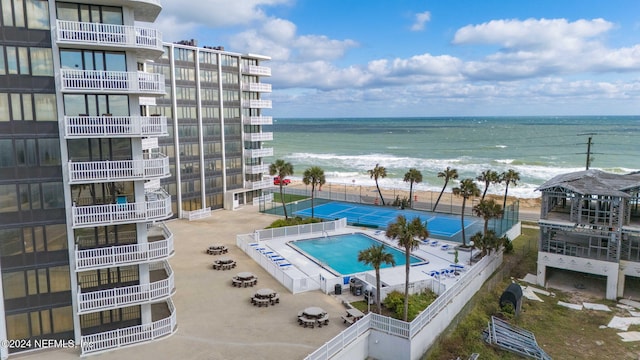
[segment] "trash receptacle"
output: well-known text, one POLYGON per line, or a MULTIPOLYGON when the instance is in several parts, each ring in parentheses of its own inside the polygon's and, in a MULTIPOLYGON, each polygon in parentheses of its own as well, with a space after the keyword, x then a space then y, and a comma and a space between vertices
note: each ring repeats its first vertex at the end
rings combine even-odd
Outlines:
POLYGON ((335 294, 336 295, 341 295, 342 291, 342 285, 340 284, 335 284, 335 290, 334 288, 335 294))

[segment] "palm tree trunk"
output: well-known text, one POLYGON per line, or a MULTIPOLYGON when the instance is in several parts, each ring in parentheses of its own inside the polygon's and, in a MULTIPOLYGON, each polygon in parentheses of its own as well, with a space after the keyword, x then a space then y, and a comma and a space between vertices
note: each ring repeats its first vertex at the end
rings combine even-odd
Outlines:
POLYGON ((376 186, 381 199, 382 205, 385 206, 385 202, 382 194, 377 181, 376 179, 376 186))
POLYGON ((409 208, 412 208, 412 195, 413 181, 411 181, 410 186, 409 203, 409 208))
POLYGON ((380 292, 381 283, 380 274, 380 268, 379 266, 375 268, 376 272, 376 296, 377 314, 381 314, 380 292))
POLYGON ((462 237, 463 247, 466 247, 465 228, 464 223, 464 217, 466 202, 466 197, 463 197, 462 209, 461 216, 461 221, 462 237))
POLYGON ((409 285, 410 263, 410 249, 406 247, 405 251, 406 259, 405 267, 406 273, 405 289, 404 308, 404 312, 403 317, 405 322, 408 321, 408 313, 409 289, 409 285))
POLYGON ((284 215, 285 215, 285 219, 288 219, 287 209, 286 208, 285 199, 283 193, 283 189, 282 180, 279 185, 281 198, 282 203, 283 207, 284 215))
POLYGON ((444 190, 445 191, 448 181, 446 181, 437 199, 432 211, 435 211, 443 194, 444 190))
POLYGON ((506 185, 504 198, 503 201, 503 211, 506 208, 507 194, 508 193, 509 181, 507 181, 506 185))
POLYGON ((312 184, 311 195, 311 217, 313 220, 314 216, 314 200, 315 188, 315 184, 312 184))
POLYGON ((489 183, 485 183, 485 188, 482 195, 481 200, 481 201, 484 200, 486 194, 488 189, 489 183))

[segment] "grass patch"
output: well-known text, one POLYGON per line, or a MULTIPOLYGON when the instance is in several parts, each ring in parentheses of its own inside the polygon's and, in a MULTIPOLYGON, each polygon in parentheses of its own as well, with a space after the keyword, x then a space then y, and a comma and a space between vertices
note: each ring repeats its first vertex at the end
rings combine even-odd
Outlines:
MULTIPOLYGON (((289 194, 285 193, 284 196, 285 203, 288 203, 307 199, 309 198, 308 196, 289 194)), ((281 197, 279 192, 274 192, 273 195, 273 201, 277 203, 282 203, 281 197)))
MULTIPOLYGON (((452 324, 453 329, 436 343, 422 359, 429 360, 466 358, 473 353, 479 353, 481 359, 521 359, 522 357, 487 345, 482 339, 482 332, 487 326, 492 315, 503 317, 510 323, 530 331, 534 333, 538 344, 554 359, 637 359, 640 352, 640 345, 632 342, 622 342, 617 334, 618 330, 599 327, 607 324, 614 315, 627 316, 621 309, 617 309, 614 302, 600 299, 585 299, 583 294, 563 293, 555 290, 556 297, 540 296, 545 302, 540 302, 523 299, 522 312, 516 317, 501 312, 498 302, 501 294, 511 282, 510 277, 521 278, 527 273, 536 273, 538 229, 523 229, 523 234, 513 241, 514 253, 505 256, 505 266, 513 270, 506 272, 503 280, 496 279, 496 285, 492 290, 484 286, 471 300, 469 312, 459 320, 458 324, 452 324), (558 301, 577 303, 581 301, 588 301, 607 304, 614 311, 610 312, 584 310, 577 311, 556 305, 558 301)), ((638 326, 630 328, 630 331, 638 330, 638 326)))

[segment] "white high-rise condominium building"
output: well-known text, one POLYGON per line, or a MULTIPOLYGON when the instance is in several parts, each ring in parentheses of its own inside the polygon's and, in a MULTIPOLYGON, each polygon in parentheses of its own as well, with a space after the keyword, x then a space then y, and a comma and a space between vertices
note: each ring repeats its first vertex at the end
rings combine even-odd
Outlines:
POLYGON ((99 0, 88 3, 39 0, 0 0, 0 296, 0 339, 20 342, 0 341, 0 358, 49 345, 78 345, 78 354, 89 354, 161 338, 177 331, 176 311, 170 298, 175 294, 174 275, 168 261, 174 252, 174 237, 162 221, 175 216, 188 217, 210 215, 211 209, 230 208, 258 201, 270 181, 262 179, 269 171, 262 158, 272 155, 272 149, 263 148, 262 142, 273 137, 262 129, 272 121, 260 112, 272 105, 260 95, 271 90, 270 85, 258 82, 261 76, 270 76, 270 69, 259 65, 268 57, 230 53, 218 48, 202 49, 194 46, 165 43, 153 24, 162 8, 158 0, 99 0))

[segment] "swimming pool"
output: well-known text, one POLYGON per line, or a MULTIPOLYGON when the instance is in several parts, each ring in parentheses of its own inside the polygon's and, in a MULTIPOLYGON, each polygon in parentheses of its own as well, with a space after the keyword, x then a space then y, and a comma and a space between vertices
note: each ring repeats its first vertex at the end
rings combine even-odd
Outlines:
MULTIPOLYGON (((363 233, 354 233, 352 234, 338 235, 326 237, 303 240, 292 241, 290 244, 321 265, 337 275, 348 275, 372 270, 374 268, 357 260, 359 252, 372 246, 382 244, 381 242, 363 233)), ((397 266, 401 266, 405 265, 405 252, 398 250, 385 244, 385 250, 393 255, 397 266)), ((410 264, 425 262, 425 260, 411 255, 410 264)), ((386 268, 391 266, 383 263, 380 268, 386 268)))

